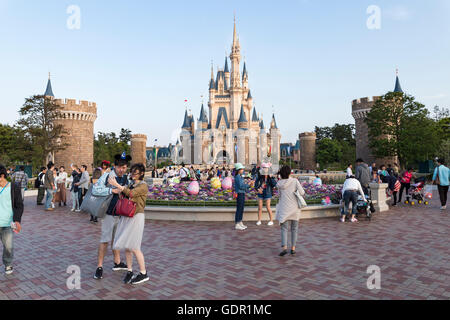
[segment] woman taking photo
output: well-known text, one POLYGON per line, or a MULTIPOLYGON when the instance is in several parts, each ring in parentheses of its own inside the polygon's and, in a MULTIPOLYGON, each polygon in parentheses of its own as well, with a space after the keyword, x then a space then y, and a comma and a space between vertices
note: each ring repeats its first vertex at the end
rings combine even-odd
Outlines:
POLYGON ((244 177, 243 176, 245 167, 241 163, 237 163, 235 166, 236 175, 235 173, 235 184, 234 184, 236 196, 236 203, 235 226, 235 230, 244 230, 247 228, 243 223, 243 215, 245 204, 245 193, 249 190, 249 185, 245 183, 244 177))
POLYGON ((290 166, 283 166, 280 172, 281 179, 276 186, 278 188, 280 195, 280 199, 276 209, 276 219, 280 222, 281 228, 281 241, 283 250, 280 254, 281 257, 288 253, 287 248, 287 244, 289 224, 290 224, 291 234, 291 255, 296 254, 296 243, 298 235, 298 222, 300 218, 301 209, 299 208, 297 196, 295 194, 297 191, 302 197, 306 194, 298 179, 290 178, 291 170, 290 166))
POLYGON ((122 216, 119 221, 113 246, 114 250, 125 250, 126 259, 128 271, 124 279, 124 283, 130 283, 134 285, 142 283, 149 280, 147 273, 143 254, 141 250, 141 245, 145 222, 145 216, 144 212, 148 191, 148 185, 143 180, 145 176, 145 166, 140 163, 132 166, 130 170, 132 178, 132 185, 124 187, 117 183, 115 179, 110 179, 109 183, 117 189, 113 189, 112 192, 118 194, 122 193, 136 204, 136 211, 132 218, 122 216), (133 253, 136 258, 140 269, 140 273, 133 277, 133 271, 132 267, 133 259, 133 253))
POLYGON ((257 224, 259 227, 262 223, 261 221, 263 202, 264 202, 268 211, 270 220, 268 223, 269 227, 273 225, 273 214, 271 208, 271 201, 273 193, 273 189, 277 184, 275 179, 269 175, 270 173, 271 163, 263 163, 261 166, 260 173, 257 179, 255 184, 255 188, 258 194, 258 220, 257 224))

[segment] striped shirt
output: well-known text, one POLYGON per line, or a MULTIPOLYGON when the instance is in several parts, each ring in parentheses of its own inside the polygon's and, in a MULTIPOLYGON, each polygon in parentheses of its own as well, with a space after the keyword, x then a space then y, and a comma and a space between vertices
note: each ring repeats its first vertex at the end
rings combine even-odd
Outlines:
POLYGON ((19 172, 15 172, 12 176, 12 178, 15 182, 20 183, 22 189, 26 188, 28 184, 28 175, 23 171, 17 171, 19 172))

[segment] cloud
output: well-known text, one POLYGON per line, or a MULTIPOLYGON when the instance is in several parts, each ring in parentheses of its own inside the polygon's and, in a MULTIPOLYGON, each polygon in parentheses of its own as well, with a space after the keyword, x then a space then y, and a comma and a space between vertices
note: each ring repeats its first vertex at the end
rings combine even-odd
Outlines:
POLYGON ((393 20, 398 21, 404 21, 409 20, 412 16, 412 14, 410 10, 406 7, 401 5, 397 5, 386 9, 385 13, 387 17, 393 20))

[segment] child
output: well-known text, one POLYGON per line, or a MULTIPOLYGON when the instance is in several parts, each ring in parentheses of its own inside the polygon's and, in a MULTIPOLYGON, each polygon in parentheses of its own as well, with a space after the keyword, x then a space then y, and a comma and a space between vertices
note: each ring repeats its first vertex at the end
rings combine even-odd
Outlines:
POLYGON ((244 180, 244 171, 245 167, 241 163, 237 163, 235 166, 236 173, 235 178, 235 192, 237 196, 235 220, 235 230, 245 230, 247 227, 242 223, 243 218, 243 214, 245 203, 245 193, 249 190, 249 185, 246 184, 244 180))

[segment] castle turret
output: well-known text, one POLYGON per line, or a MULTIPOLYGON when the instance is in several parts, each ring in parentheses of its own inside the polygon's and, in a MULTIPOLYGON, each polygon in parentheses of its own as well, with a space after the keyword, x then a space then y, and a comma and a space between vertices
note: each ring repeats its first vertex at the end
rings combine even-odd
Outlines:
POLYGON ((47 85, 46 90, 44 94, 45 97, 50 97, 54 98, 54 95, 52 89, 51 81, 50 77, 50 73, 49 72, 49 76, 47 85))
POLYGON ((242 76, 242 85, 244 89, 248 89, 248 73, 246 68, 246 64, 244 61, 244 64, 242 76))
POLYGON ((94 165, 94 123, 97 117, 97 106, 95 102, 81 101, 78 102, 74 99, 54 99, 50 78, 49 78, 45 94, 46 97, 53 100, 55 104, 59 106, 60 115, 55 119, 54 124, 62 126, 65 132, 61 140, 61 144, 65 144, 68 146, 64 149, 54 153, 54 163, 59 166, 63 165, 66 168, 70 168, 71 163, 88 166, 88 172, 92 173, 94 165))
POLYGON ((225 57, 225 63, 224 70, 225 82, 227 86, 228 89, 230 86, 230 73, 228 65, 228 59, 229 58, 225 57))
POLYGON ((241 105, 240 118, 239 116, 238 127, 240 129, 247 129, 248 127, 248 122, 246 118, 246 116, 244 111, 244 107, 245 106, 241 105))
POLYGON ((147 136, 144 134, 133 134, 131 137, 131 150, 132 164, 140 163, 144 164, 145 167, 147 163, 146 147, 147 143, 147 136))
POLYGON ((279 163, 280 159, 280 150, 281 136, 280 131, 277 126, 275 118, 275 115, 273 114, 271 123, 270 134, 270 149, 271 163, 275 166, 274 170, 277 170, 278 168, 279 163))
POLYGON ((316 132, 306 132, 299 135, 300 147, 300 169, 305 170, 316 170, 316 132))
POLYGON ((203 130, 206 130, 208 126, 208 118, 204 109, 203 103, 202 103, 200 115, 199 120, 198 118, 199 126, 197 126, 203 130))
POLYGON ((397 73, 395 86, 394 91, 396 93, 403 93, 403 91, 401 87, 398 75, 398 69, 397 72, 395 73, 397 73))

